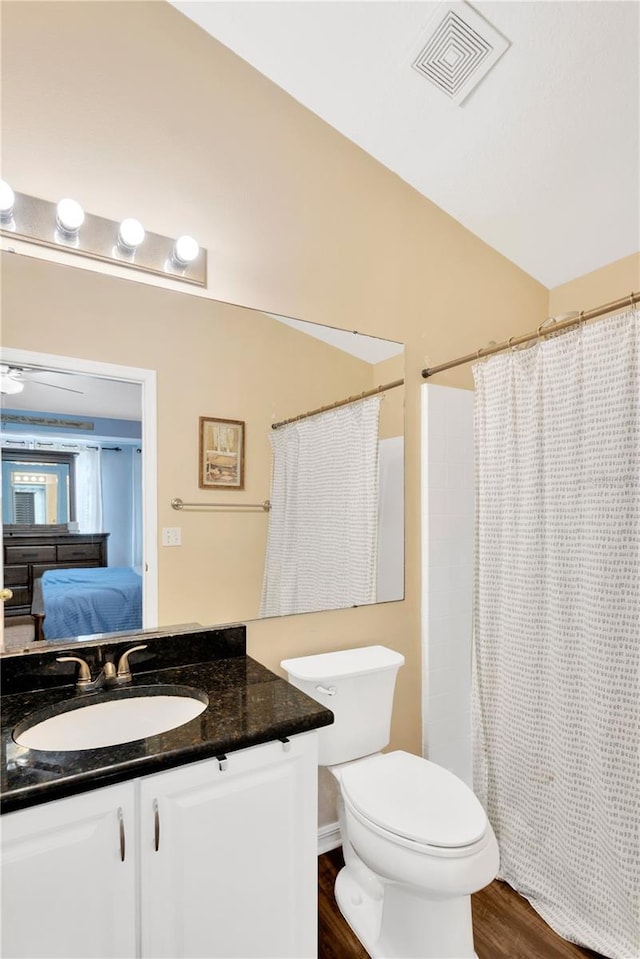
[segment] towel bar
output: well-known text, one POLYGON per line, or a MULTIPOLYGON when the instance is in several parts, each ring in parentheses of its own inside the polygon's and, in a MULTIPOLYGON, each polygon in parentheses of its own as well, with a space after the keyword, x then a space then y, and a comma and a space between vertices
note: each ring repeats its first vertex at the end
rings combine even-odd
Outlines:
POLYGON ((218 509, 231 509, 235 508, 242 509, 259 509, 268 512, 271 508, 270 500, 267 499, 260 504, 252 503, 190 503, 184 502, 180 497, 176 497, 171 500, 170 506, 175 510, 181 510, 185 508, 196 509, 207 509, 211 508, 218 509))

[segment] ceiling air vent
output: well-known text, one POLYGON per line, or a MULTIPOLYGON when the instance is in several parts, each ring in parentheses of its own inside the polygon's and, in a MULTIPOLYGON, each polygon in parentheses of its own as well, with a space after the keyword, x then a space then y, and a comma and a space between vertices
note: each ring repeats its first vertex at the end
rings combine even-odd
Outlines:
POLYGON ((508 48, 510 42, 464 1, 441 4, 430 24, 429 35, 412 67, 431 82, 457 104, 462 103, 508 48))

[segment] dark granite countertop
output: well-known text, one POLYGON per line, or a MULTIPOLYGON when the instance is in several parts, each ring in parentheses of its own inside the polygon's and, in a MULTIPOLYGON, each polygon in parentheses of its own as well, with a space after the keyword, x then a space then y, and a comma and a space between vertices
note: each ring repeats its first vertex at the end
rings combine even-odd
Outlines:
POLYGON ((55 650, 2 658, 3 685, 1 743, 1 811, 5 813, 104 786, 322 727, 333 722, 333 713, 245 654, 245 627, 235 626, 210 629, 197 628, 178 633, 118 635, 117 641, 56 646, 55 650), (76 665, 56 663, 57 655, 80 655, 90 663, 94 679, 106 655, 116 660, 124 650, 140 642, 149 644, 147 650, 131 655, 133 682, 125 688, 133 690, 160 685, 187 687, 203 692, 209 703, 200 716, 173 730, 125 744, 77 751, 42 751, 19 746, 13 739, 13 730, 35 712, 55 710, 60 703, 95 702, 113 698, 113 688, 77 695, 74 684, 76 665))

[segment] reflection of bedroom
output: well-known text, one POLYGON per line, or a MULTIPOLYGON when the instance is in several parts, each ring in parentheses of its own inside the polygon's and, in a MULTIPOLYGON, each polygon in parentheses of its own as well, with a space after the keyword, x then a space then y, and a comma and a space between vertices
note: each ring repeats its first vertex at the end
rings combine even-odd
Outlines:
POLYGON ((5 581, 13 591, 12 603, 6 607, 5 641, 8 646, 26 641, 136 629, 142 627, 141 386, 68 373, 33 370, 24 372, 24 391, 3 398, 2 423, 2 489, 5 559, 5 581))

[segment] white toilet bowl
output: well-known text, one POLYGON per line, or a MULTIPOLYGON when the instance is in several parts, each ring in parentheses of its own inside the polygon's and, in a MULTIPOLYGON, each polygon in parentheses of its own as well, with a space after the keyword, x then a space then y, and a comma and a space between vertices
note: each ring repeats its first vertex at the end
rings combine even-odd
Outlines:
POLYGON ((319 764, 332 772, 340 782, 339 813, 345 865, 336 879, 335 894, 340 910, 372 959, 474 959, 470 895, 494 880, 499 866, 498 844, 483 809, 473 792, 451 772, 422 758, 401 751, 380 753, 388 745, 396 673, 404 662, 404 656, 384 646, 369 646, 285 660, 281 663, 293 685, 331 708, 335 722, 319 732, 319 764))
POLYGON ((491 882, 498 871, 499 858, 497 842, 480 803, 469 788, 450 772, 417 756, 399 751, 378 755, 332 768, 341 785, 343 841, 347 840, 351 848, 345 851, 345 866, 336 883, 336 897, 342 913, 374 959, 473 959, 474 954, 469 896, 491 882))

